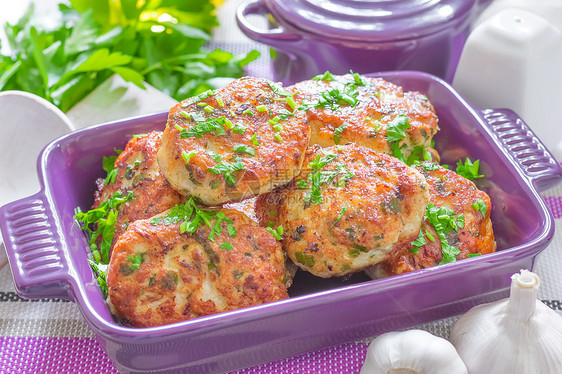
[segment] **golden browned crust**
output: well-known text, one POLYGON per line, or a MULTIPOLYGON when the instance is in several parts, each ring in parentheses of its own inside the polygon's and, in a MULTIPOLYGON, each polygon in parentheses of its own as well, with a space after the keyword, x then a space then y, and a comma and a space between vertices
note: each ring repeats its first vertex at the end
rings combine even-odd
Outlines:
POLYGON ((404 92, 401 87, 380 78, 359 76, 357 81, 352 74, 342 76, 333 76, 333 81, 313 80, 303 81, 287 88, 293 92, 297 92, 295 99, 299 105, 310 103, 315 104, 320 100, 323 94, 332 90, 343 92, 352 85, 357 88, 356 105, 343 102, 335 107, 312 107, 305 112, 311 128, 311 144, 317 144, 324 147, 351 142, 367 147, 381 153, 393 155, 387 136, 387 126, 401 116, 407 116, 410 127, 405 132, 406 137, 398 142, 403 154, 406 158, 415 151, 415 147, 430 147, 433 136, 438 130, 438 119, 433 107, 425 95, 418 92, 404 92), (339 127, 341 132, 338 136, 335 132, 339 127))
MULTIPOLYGON (((233 226, 236 230, 236 236, 229 235, 225 222, 221 223, 222 230, 212 241, 209 237, 210 229, 205 224, 192 234, 186 233, 180 234, 179 222, 166 225, 162 220, 156 224, 151 220, 139 220, 132 223, 116 244, 107 277, 108 291, 108 302, 114 315, 124 323, 138 327, 157 326, 287 298, 287 288, 290 283, 290 277, 284 267, 284 256, 280 245, 270 233, 258 226, 241 212, 223 209, 226 218, 233 220, 233 226), (135 270, 132 259, 135 255, 143 260, 135 270), (219 246, 227 242, 232 245, 232 250, 224 249, 219 246)), ((217 223, 215 219, 210 222, 212 227, 217 223)))
MULTIPOLYGON (((447 235, 448 243, 456 247, 461 252, 456 256, 456 260, 466 259, 469 254, 487 254, 496 251, 496 245, 490 217, 491 207, 491 202, 489 197, 484 191, 478 190, 474 183, 468 180, 452 171, 440 167, 435 170, 427 169, 422 165, 416 168, 423 173, 428 183, 431 197, 429 201, 437 207, 445 207, 452 210, 456 215, 464 215, 464 227, 453 230, 447 235), (480 199, 486 206, 486 215, 476 209, 472 204, 477 204, 480 199)), ((378 278, 412 271, 435 266, 439 264, 443 258, 442 245, 434 228, 426 218, 422 226, 423 232, 429 231, 430 235, 437 239, 433 241, 426 239, 426 244, 421 246, 416 254, 412 253, 412 242, 418 237, 418 233, 398 244, 392 251, 388 259, 369 270, 369 274, 378 278)))
POLYGON ((289 182, 300 170, 306 148, 309 142, 310 132, 308 124, 297 114, 292 114, 293 108, 287 102, 287 95, 281 87, 263 79, 245 77, 235 81, 205 98, 197 100, 186 100, 172 108, 169 115, 158 160, 163 173, 171 184, 184 196, 196 196, 204 205, 212 205, 249 198, 289 182), (195 134, 201 123, 210 120, 219 121, 218 130, 195 134), (216 171, 220 164, 233 166, 229 176, 216 171), (238 146, 248 147, 255 155, 242 151, 233 151, 238 146), (182 156, 182 152, 193 154, 187 163, 182 156))
POLYGON ((350 144, 342 146, 325 148, 311 147, 307 152, 302 173, 284 189, 280 189, 258 198, 256 204, 256 212, 263 224, 272 222, 272 226, 282 225, 284 230, 283 245, 289 257, 301 268, 321 277, 341 276, 355 272, 384 260, 396 242, 419 231, 425 207, 429 200, 426 183, 421 173, 392 157, 377 153, 367 148, 350 144), (319 185, 322 202, 307 201, 313 192, 307 180, 318 172, 336 176, 319 185), (317 172, 313 164, 327 155, 332 155, 333 159, 317 172))
POLYGON ((98 180, 98 190, 95 195, 94 209, 113 195, 116 191, 121 191, 123 196, 133 191, 134 198, 121 206, 115 225, 113 244, 131 222, 151 217, 164 211, 181 202, 184 198, 169 185, 160 172, 156 160, 156 155, 161 143, 162 132, 155 131, 148 134, 143 134, 132 138, 117 158, 114 165, 118 171, 114 182, 106 185, 103 179, 98 180))

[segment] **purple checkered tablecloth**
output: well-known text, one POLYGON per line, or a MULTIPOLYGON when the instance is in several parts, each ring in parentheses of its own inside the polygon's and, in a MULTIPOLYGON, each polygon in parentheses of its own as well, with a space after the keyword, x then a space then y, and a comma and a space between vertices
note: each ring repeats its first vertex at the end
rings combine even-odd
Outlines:
MULTIPOLYGON (((14 290, 9 267, 5 267, 0 272, 0 373, 74 373, 111 374, 118 373, 113 364, 100 346, 90 330, 83 321, 75 303, 54 299, 28 300, 21 299, 14 290)), ((358 341, 250 368, 233 372, 237 374, 265 374, 346 373, 350 374, 359 373, 367 350, 368 341, 358 341)), ((555 217, 556 231, 552 244, 540 255, 535 269, 542 281, 539 297, 547 305, 562 315, 562 275, 559 271, 562 266, 562 185, 544 193, 543 197, 555 217)), ((456 318, 450 318, 422 325, 417 327, 446 338, 456 318)))
MULTIPOLYGON (((101 374, 118 373, 115 367, 83 320, 75 303, 55 299, 25 300, 19 297, 15 291, 9 265, 0 270, 0 373, 84 373, 101 374)), ((358 341, 265 364, 233 372, 237 374, 259 374, 360 373, 369 341, 358 341)), ((555 237, 550 245, 539 257, 535 269, 542 281, 539 297, 547 305, 562 315, 562 262, 562 185, 543 193, 543 198, 554 216, 556 227, 555 237)), ((219 15, 221 26, 216 32, 212 46, 236 53, 244 53, 257 48, 262 54, 262 59, 250 67, 249 74, 268 78, 269 66, 268 49, 249 40, 235 27, 234 12, 240 0, 229 0, 221 7, 219 15)), ((446 338, 456 318, 448 318, 416 327, 446 338)))

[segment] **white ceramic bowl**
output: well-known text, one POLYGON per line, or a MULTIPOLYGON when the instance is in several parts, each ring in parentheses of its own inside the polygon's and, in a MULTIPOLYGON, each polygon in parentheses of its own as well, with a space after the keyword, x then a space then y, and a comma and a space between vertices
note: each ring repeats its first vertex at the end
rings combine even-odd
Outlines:
MULTIPOLYGON (((0 177, 0 206, 36 192, 40 189, 36 168, 36 164, 40 151, 51 141, 69 132, 74 130, 74 126, 65 114, 52 104, 44 99, 32 94, 20 91, 5 91, 0 93, 0 149, 2 153, 0 160, 0 169, 2 173, 0 177)), ((0 233, 0 268, 6 264, 6 257, 0 233)))

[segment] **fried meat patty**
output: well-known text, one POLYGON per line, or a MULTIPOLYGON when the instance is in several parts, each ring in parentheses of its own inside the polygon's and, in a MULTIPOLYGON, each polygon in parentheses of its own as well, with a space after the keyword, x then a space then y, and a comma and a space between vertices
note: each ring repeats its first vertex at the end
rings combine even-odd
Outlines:
POLYGON ((404 92, 402 87, 381 79, 351 74, 341 76, 331 75, 318 76, 314 79, 301 82, 286 88, 295 94, 295 100, 305 112, 311 128, 311 144, 317 144, 324 147, 351 142, 367 147, 381 153, 397 156, 401 153, 405 159, 414 153, 420 153, 425 148, 431 146, 433 136, 438 130, 438 119, 434 109, 426 96, 419 92, 404 92))
POLYGON ((204 205, 213 205, 245 199, 271 190, 275 187, 286 184, 300 171, 305 151, 309 143, 310 131, 309 126, 298 113, 293 113, 294 102, 291 95, 279 85, 264 79, 245 77, 234 81, 222 89, 183 101, 171 109, 158 156, 158 161, 163 174, 173 187, 185 196, 196 196, 204 205))
MULTIPOLYGON (((491 207, 490 197, 484 192, 478 189, 473 182, 452 171, 443 168, 431 163, 424 163, 416 168, 424 175, 429 185, 430 202, 434 207, 428 209, 420 233, 419 232, 395 246, 388 259, 370 268, 367 272, 371 277, 380 278, 435 266, 441 263, 465 259, 470 255, 487 254, 496 251, 496 245, 490 217, 491 207), (433 223, 436 219, 428 217, 437 212, 438 208, 445 208, 450 211, 440 210, 439 215, 448 215, 456 221, 456 228, 451 228, 444 234, 445 246, 441 242, 440 237, 433 223), (418 237, 422 238, 416 243, 418 237)), ((445 228, 443 220, 441 227, 445 228)))
POLYGON ((184 200, 183 196, 170 186, 160 172, 156 158, 157 152, 161 144, 162 132, 155 131, 150 133, 134 136, 115 160, 114 165, 117 172, 115 178, 97 179, 98 189, 95 194, 94 210, 116 193, 125 196, 132 192, 134 197, 121 205, 114 225, 115 229, 113 243, 125 230, 130 223, 140 219, 148 218, 160 213, 174 206, 184 200))
POLYGON ((259 197, 256 202, 256 213, 261 222, 274 227, 281 225, 283 229, 283 246, 288 255, 297 266, 319 277, 343 276, 363 269, 386 259, 394 244, 403 239, 419 232, 425 208, 429 200, 426 182, 421 173, 393 157, 375 152, 365 147, 350 144, 342 146, 323 148, 314 145, 307 152, 302 172, 288 186, 259 197))
POLYGON ((135 221, 118 240, 109 267, 107 279, 109 304, 113 314, 124 324, 140 327, 156 326, 288 298, 287 288, 292 280, 284 267, 284 255, 279 244, 269 232, 238 211, 225 209, 201 211, 187 214, 192 220, 175 219, 174 211, 185 209, 191 201, 154 218, 135 221), (197 218, 202 216, 209 218, 209 226, 203 222, 194 232, 187 231, 180 233, 182 225, 190 227, 197 218))

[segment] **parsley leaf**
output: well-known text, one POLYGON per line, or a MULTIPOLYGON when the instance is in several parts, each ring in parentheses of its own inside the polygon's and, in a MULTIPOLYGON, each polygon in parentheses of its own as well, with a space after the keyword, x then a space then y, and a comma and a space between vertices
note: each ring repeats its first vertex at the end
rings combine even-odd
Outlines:
POLYGON ((340 212, 339 216, 337 218, 333 223, 331 226, 333 227, 335 224, 339 222, 345 213, 348 209, 347 205, 346 207, 345 205, 340 212))
POLYGON ((226 134, 224 126, 226 117, 222 116, 218 118, 212 117, 204 121, 199 122, 195 125, 190 127, 189 129, 181 128, 180 133, 180 138, 187 138, 192 137, 201 138, 205 134, 209 132, 214 132, 218 136, 226 134))
POLYGON ((231 243, 229 242, 225 242, 219 245, 219 247, 223 249, 232 251, 233 249, 233 247, 231 243))
POLYGON ((456 169, 456 173, 464 177, 469 180, 471 180, 484 177, 484 175, 479 174, 479 159, 473 162, 467 157, 464 163, 460 160, 458 161, 456 169))
POLYGON ((250 155, 255 156, 256 152, 257 151, 253 148, 245 145, 237 145, 233 147, 233 151, 238 152, 250 154, 250 155))
POLYGON ((282 225, 279 225, 276 229, 272 227, 272 222, 270 227, 265 228, 273 235, 276 240, 281 240, 283 235, 284 230, 282 225))
POLYGON ((110 197, 99 205, 98 208, 84 212, 78 207, 76 208, 74 218, 79 224, 80 228, 89 234, 89 243, 94 256, 98 258, 97 262, 107 264, 109 260, 109 254, 115 230, 115 224, 117 217, 119 207, 126 202, 135 198, 131 190, 125 197, 120 189, 110 197), (102 240, 97 244, 98 238, 102 240))
POLYGON ((127 258, 127 261, 131 262, 133 264, 129 267, 133 270, 137 270, 139 269, 141 264, 144 262, 142 253, 141 252, 137 252, 136 256, 131 255, 131 256, 127 258))
POLYGON ((226 217, 225 213, 221 211, 211 210, 204 210, 199 208, 192 197, 185 203, 179 204, 170 209, 166 215, 153 218, 150 223, 154 225, 162 224, 167 225, 180 223, 179 230, 181 234, 186 233, 193 234, 199 227, 206 226, 211 229, 209 234, 208 239, 214 242, 216 236, 221 235, 223 223, 226 223, 228 235, 232 237, 236 236, 236 230, 233 224, 234 220, 226 217), (214 224, 211 223, 215 220, 214 224))
POLYGON ((485 218, 487 211, 487 207, 483 200, 480 197, 476 202, 471 204, 473 208, 477 211, 479 211, 485 218))
POLYGON ((341 141, 341 135, 343 131, 347 128, 347 124, 345 123, 343 124, 334 130, 333 139, 335 143, 335 144, 339 144, 341 141))
POLYGON ((411 253, 416 254, 419 252, 419 248, 427 243, 424 237, 423 230, 420 230, 419 234, 417 239, 412 242, 411 243, 412 247, 410 249, 411 253))
POLYGON ((406 115, 399 115, 387 124, 387 141, 390 143, 398 141, 402 139, 406 138, 405 130, 410 128, 409 119, 406 115))
POLYGON ((355 176, 353 173, 346 169, 345 165, 336 165, 336 170, 322 170, 326 165, 334 160, 338 155, 330 153, 323 156, 319 155, 308 165, 312 171, 308 175, 306 180, 302 179, 296 181, 296 185, 302 189, 307 189, 310 185, 310 192, 308 196, 304 198, 305 203, 309 202, 315 205, 317 205, 323 202, 323 200, 320 189, 323 184, 330 183, 336 176, 340 176, 336 183, 339 188, 345 186, 345 182, 355 176))
POLYGON ((66 112, 112 75, 116 74, 142 88, 145 82, 179 100, 196 95, 216 86, 215 77, 240 77, 244 75, 244 66, 257 58, 260 53, 254 50, 240 57, 219 49, 211 50, 203 47, 211 38, 211 31, 218 24, 212 0, 189 2, 177 0, 139 2, 119 0, 108 2, 93 0, 71 0, 69 5, 65 3, 59 5, 59 14, 46 22, 44 17, 34 17, 33 2, 17 24, 7 24, 5 28, 11 52, 0 56, 0 90, 21 90, 36 94, 50 101, 66 112))
POLYGON ((310 79, 314 80, 318 80, 327 82, 334 81, 335 81, 335 78, 331 72, 327 71, 323 74, 317 75, 310 79))
POLYGON ((434 204, 430 203, 426 209, 425 218, 435 229, 439 237, 441 244, 443 257, 440 264, 442 264, 456 261, 456 256, 461 252, 458 248, 449 244, 446 235, 453 230, 458 231, 458 229, 464 227, 464 217, 462 214, 457 216, 453 211, 445 207, 441 207, 437 208, 434 204))
POLYGON ((231 172, 242 170, 244 169, 245 165, 240 157, 236 156, 235 161, 231 163, 229 162, 222 162, 213 167, 206 169, 210 172, 215 175, 222 174, 225 180, 229 184, 233 184, 237 181, 231 172))

